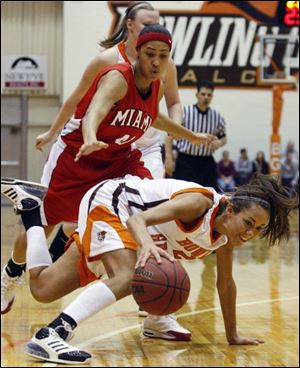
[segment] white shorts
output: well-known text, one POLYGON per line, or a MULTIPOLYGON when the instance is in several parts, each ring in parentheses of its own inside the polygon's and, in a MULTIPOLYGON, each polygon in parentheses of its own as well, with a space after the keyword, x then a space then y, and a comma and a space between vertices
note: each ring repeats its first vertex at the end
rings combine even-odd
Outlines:
POLYGON ((144 163, 144 165, 151 173, 154 179, 157 179, 164 178, 165 174, 165 171, 162 159, 161 149, 160 145, 155 151, 149 152, 145 151, 140 148, 139 148, 142 153, 142 157, 141 159, 144 163))
POLYGON ((105 253, 121 249, 130 249, 136 251, 138 246, 133 239, 126 226, 126 221, 130 217, 126 198, 123 194, 118 194, 118 189, 120 191, 123 180, 110 180, 102 183, 88 191, 84 196, 81 202, 79 213, 78 229, 81 246, 81 253, 83 253, 88 268, 97 278, 105 272, 101 260, 101 255, 105 253))

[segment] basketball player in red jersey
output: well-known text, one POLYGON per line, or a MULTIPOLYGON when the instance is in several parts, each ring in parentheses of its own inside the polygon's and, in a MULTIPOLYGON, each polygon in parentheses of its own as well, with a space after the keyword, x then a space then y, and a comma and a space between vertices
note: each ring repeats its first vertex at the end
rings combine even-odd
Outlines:
MULTIPOLYGON (((53 123, 49 131, 37 137, 36 142, 36 146, 39 150, 47 143, 52 140, 70 118, 75 111, 77 104, 86 92, 96 75, 106 67, 113 64, 126 62, 134 65, 137 58, 136 45, 138 35, 144 26, 159 23, 159 13, 149 2, 133 2, 126 10, 123 18, 113 35, 99 43, 105 49, 90 62, 85 71, 77 87, 63 105, 57 117, 53 123)), ((142 151, 144 164, 150 171, 154 178, 161 178, 164 174, 164 170, 161 158, 160 134, 155 128, 150 128, 141 139, 136 142, 137 146, 142 151)), ((164 95, 169 117, 176 122, 181 123, 182 119, 182 109, 179 98, 176 67, 172 59, 169 59, 167 68, 161 76, 165 88, 164 95)))
POLYGON ((131 174, 143 178, 152 176, 140 160, 140 151, 132 148, 132 143, 142 136, 150 126, 158 127, 176 136, 184 136, 191 141, 200 144, 204 142, 209 144, 215 138, 207 134, 196 134, 162 116, 156 120, 158 112, 158 102, 163 94, 163 85, 160 81, 160 76, 167 68, 172 41, 170 33, 160 24, 144 27, 137 40, 138 60, 134 66, 127 64, 119 64, 107 68, 97 75, 89 89, 78 105, 75 115, 65 126, 51 152, 43 173, 42 184, 47 185, 48 189, 42 208, 42 217, 44 225, 54 225, 64 221, 77 222, 79 205, 85 192, 92 186, 104 180, 131 174))
POLYGON ((74 233, 73 240, 64 254, 53 264, 50 256, 39 210, 41 199, 35 195, 39 192, 42 198, 43 190, 37 190, 34 195, 26 192, 27 184, 7 183, 6 189, 17 193, 9 199, 21 209, 21 217, 27 233, 28 246, 27 257, 27 266, 29 270, 31 292, 38 301, 46 303, 58 299, 76 289, 100 278, 106 272, 109 279, 95 282, 87 288, 54 320, 46 327, 40 329, 26 346, 26 353, 41 360, 63 363, 86 363, 92 358, 90 354, 65 343, 72 337, 72 330, 84 320, 129 294, 134 267, 143 267, 147 259, 151 254, 160 264, 162 255, 172 261, 176 257, 188 259, 202 258, 215 250, 217 258, 218 291, 222 309, 227 341, 233 345, 257 345, 264 342, 259 338, 243 337, 238 334, 236 323, 236 287, 232 276, 233 246, 239 246, 256 237, 266 238, 272 246, 278 241, 288 239, 290 232, 288 213, 299 205, 298 194, 294 197, 271 176, 257 174, 249 184, 239 187, 229 196, 219 194, 212 188, 207 188, 195 183, 172 179, 143 180, 129 175, 122 179, 108 180, 98 184, 87 192, 81 202, 78 223, 78 233, 74 233), (154 243, 158 237, 165 240, 164 250, 154 243), (139 246, 140 254, 138 260, 135 252, 139 246))

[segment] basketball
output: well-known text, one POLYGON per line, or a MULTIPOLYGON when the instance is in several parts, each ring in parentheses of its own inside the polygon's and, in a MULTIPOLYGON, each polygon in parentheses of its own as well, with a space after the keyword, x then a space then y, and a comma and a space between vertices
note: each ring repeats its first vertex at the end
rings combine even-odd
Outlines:
POLYGON ((136 302, 142 309, 151 314, 158 315, 167 315, 175 312, 185 304, 188 298, 190 290, 190 280, 186 271, 182 265, 176 261, 172 262, 167 259, 168 258, 161 257, 162 263, 158 264, 152 256, 147 261, 144 267, 137 268, 134 273, 132 283, 132 293, 136 302))

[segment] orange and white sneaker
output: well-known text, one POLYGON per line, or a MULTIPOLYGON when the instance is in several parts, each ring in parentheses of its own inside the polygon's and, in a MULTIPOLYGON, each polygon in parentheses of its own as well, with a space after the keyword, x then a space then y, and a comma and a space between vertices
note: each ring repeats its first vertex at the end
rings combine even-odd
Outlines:
POLYGON ((186 329, 179 324, 176 319, 175 315, 158 316, 150 315, 150 314, 145 318, 142 332, 143 336, 150 338, 159 338, 168 340, 181 341, 189 341, 193 338, 191 332, 186 329))
POLYGON ((1 278, 1 314, 5 314, 9 312, 11 309, 15 299, 15 289, 16 287, 24 282, 24 273, 20 276, 15 277, 11 277, 7 274, 6 270, 6 266, 5 266, 2 273, 1 278))

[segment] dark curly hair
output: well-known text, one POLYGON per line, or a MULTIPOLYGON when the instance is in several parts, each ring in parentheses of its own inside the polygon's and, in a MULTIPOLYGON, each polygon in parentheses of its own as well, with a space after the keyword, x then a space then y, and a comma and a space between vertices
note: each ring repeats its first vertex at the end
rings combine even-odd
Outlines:
MULTIPOLYGON (((266 175, 258 173, 254 173, 249 183, 241 186, 237 188, 230 198, 235 213, 238 213, 245 209, 249 208, 254 204, 260 205, 263 208, 269 212, 269 223, 262 233, 262 237, 267 239, 268 242, 271 246, 284 240, 288 240, 290 236, 290 230, 289 215, 291 211, 299 206, 299 197, 296 191, 291 194, 288 190, 281 185, 276 177, 270 175, 266 175)), ((222 213, 225 209, 227 204, 223 204, 222 208, 220 208, 222 213)))

